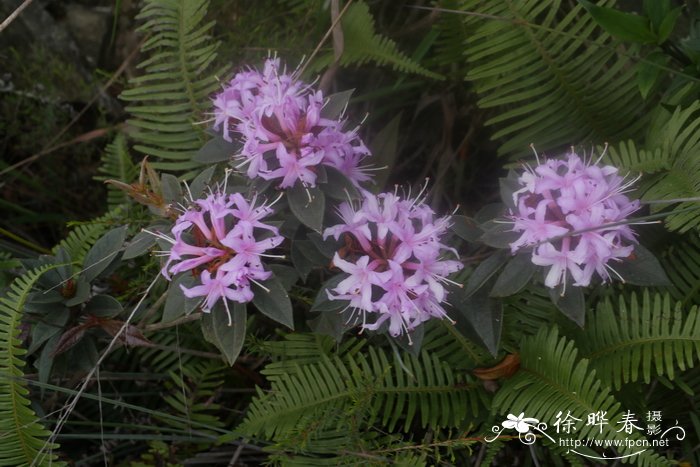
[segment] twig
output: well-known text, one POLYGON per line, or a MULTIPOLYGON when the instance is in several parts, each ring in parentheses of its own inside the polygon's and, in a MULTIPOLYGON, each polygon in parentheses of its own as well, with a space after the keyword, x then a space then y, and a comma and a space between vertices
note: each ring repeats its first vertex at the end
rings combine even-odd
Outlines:
POLYGON ((0 33, 9 26, 9 24, 13 22, 22 12, 25 9, 31 4, 33 0, 25 0, 22 4, 13 11, 0 25, 0 33))
MULTIPOLYGON (((309 57, 304 65, 297 74, 301 75, 316 55, 322 46, 334 30, 337 24, 342 18, 344 14, 352 3, 352 0, 349 0, 340 12, 331 25, 323 37, 309 57)), ((2 174, 0 171, 0 175, 2 174)))
POLYGON ((201 318, 202 314, 201 312, 197 313, 193 313, 182 317, 176 320, 170 322, 160 323, 156 323, 145 326, 142 330, 144 332, 150 332, 168 328, 173 327, 185 323, 198 320, 201 318))

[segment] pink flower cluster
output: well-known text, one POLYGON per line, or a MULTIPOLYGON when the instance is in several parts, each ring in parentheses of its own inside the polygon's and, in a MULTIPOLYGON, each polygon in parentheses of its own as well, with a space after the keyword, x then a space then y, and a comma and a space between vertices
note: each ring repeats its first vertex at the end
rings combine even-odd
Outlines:
POLYGON ((348 308, 362 314, 362 328, 376 330, 388 319, 390 335, 395 336, 412 330, 421 323, 433 317, 444 318, 446 314, 442 306, 447 294, 443 284, 451 282, 446 276, 463 268, 461 261, 442 259, 444 251, 449 251, 457 255, 456 251, 439 242, 449 226, 449 217, 435 218, 433 210, 418 199, 402 199, 395 194, 385 193, 377 196, 367 193, 358 209, 348 202, 341 204, 337 211, 343 222, 325 230, 324 238, 332 236, 337 240, 343 235, 345 245, 334 255, 333 265, 348 275, 334 289, 326 292, 331 300, 349 300, 348 308), (367 314, 377 315, 377 319, 372 323, 367 323, 367 314))
POLYGON ((227 300, 245 303, 254 299, 250 284, 266 280, 271 276, 271 272, 265 270, 260 257, 271 256, 267 251, 278 247, 283 240, 276 227, 261 221, 273 212, 270 205, 263 204, 256 206, 256 199, 249 202, 239 193, 227 194, 221 189, 202 199, 196 200, 176 221, 171 231, 173 238, 162 234, 157 235, 172 244, 162 273, 169 281, 172 275, 188 271, 199 278, 200 284, 190 288, 181 286, 184 293, 188 298, 205 297, 202 309, 208 313, 221 298, 228 312, 227 300))
POLYGON ((232 142, 231 131, 238 133, 244 145, 239 156, 242 161, 239 167, 247 164, 247 175, 251 178, 259 177, 269 180, 280 180, 279 187, 288 188, 300 182, 306 186, 316 186, 318 166, 323 165, 332 167, 340 171, 356 184, 371 179, 362 163, 370 153, 357 134, 357 130, 343 131, 344 122, 322 118, 321 111, 324 105, 322 92, 313 92, 310 87, 296 80, 292 74, 280 73, 280 59, 267 59, 262 73, 251 70, 238 73, 214 99, 215 129, 223 128, 223 138, 232 142))
POLYGON ((630 256, 636 241, 633 231, 625 223, 629 215, 639 209, 639 201, 630 201, 625 194, 635 181, 627 182, 617 174, 618 170, 611 166, 602 166, 582 160, 577 154, 570 152, 566 160, 550 159, 538 164, 534 169, 528 167, 518 180, 522 187, 512 194, 517 209, 511 216, 514 223, 513 231, 523 233, 510 247, 513 253, 525 247, 533 247, 532 260, 534 264, 550 268, 545 279, 546 286, 553 288, 560 284, 566 285, 567 273, 571 274, 577 286, 588 286, 595 271, 605 281, 610 279, 610 271, 615 272, 610 263, 630 256))

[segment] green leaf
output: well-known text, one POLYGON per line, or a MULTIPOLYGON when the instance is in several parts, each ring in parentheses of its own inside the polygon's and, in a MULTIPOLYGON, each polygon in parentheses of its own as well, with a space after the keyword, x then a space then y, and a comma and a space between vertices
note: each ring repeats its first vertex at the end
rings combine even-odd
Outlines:
POLYGON ((398 345, 403 351, 407 352, 417 358, 419 357, 422 348, 422 344, 425 333, 425 324, 419 325, 408 333, 400 335, 396 337, 391 337, 387 334, 387 338, 392 342, 398 345))
POLYGON ((351 97, 355 89, 348 90, 332 94, 328 96, 321 111, 321 117, 330 120, 337 120, 341 117, 343 112, 346 108, 351 97))
POLYGON ((174 278, 169 287, 161 321, 165 323, 170 322, 184 315, 190 314, 197 306, 202 301, 201 297, 189 298, 184 295, 181 286, 188 288, 198 285, 198 281, 192 275, 189 271, 174 278))
POLYGON ((125 239, 127 226, 123 226, 111 230, 98 240, 87 253, 83 264, 82 277, 86 282, 90 282, 96 278, 101 272, 105 270, 116 257, 121 249, 125 239))
POLYGON ((488 221, 480 226, 483 231, 483 233, 479 239, 479 241, 489 246, 497 248, 509 248, 511 244, 517 240, 521 234, 513 231, 513 225, 509 223, 504 223, 492 221, 488 221))
POLYGON ((503 309, 502 302, 497 299, 490 298, 483 292, 470 296, 455 288, 451 288, 449 299, 458 314, 453 316, 457 328, 463 335, 481 342, 493 357, 497 355, 501 336, 503 319, 503 309))
POLYGON ((658 43, 662 44, 668 39, 674 28, 678 18, 682 12, 683 7, 678 7, 673 9, 665 16, 658 29, 658 43))
POLYGON ((381 191, 386 184, 388 178, 394 167, 397 155, 398 140, 399 128, 402 114, 400 113, 395 117, 383 128, 378 132, 372 141, 371 146, 373 156, 372 160, 375 167, 386 167, 376 172, 374 177, 375 187, 376 191, 381 191))
POLYGON ((470 276, 465 286, 464 293, 467 296, 471 296, 485 285, 501 268, 508 261, 509 255, 507 251, 503 250, 496 252, 484 261, 480 263, 470 276))
POLYGON ((667 16, 670 10, 670 0, 643 0, 643 11, 650 20, 656 31, 662 22, 667 16))
POLYGON ((510 259, 497 279, 490 293, 490 297, 505 297, 515 294, 524 288, 529 282, 537 267, 532 263, 531 254, 530 252, 521 253, 510 259))
POLYGON ((208 185, 214 172, 216 167, 214 166, 206 169, 196 176, 189 186, 191 195, 192 195, 193 199, 197 199, 201 197, 204 193, 205 189, 208 185))
POLYGON ((513 193, 521 189, 522 185, 518 180, 519 174, 513 170, 509 170, 507 177, 499 179, 500 195, 502 202, 509 208, 515 210, 516 208, 513 198, 513 193))
POLYGON ((246 334, 246 305, 236 302, 228 301, 228 307, 231 317, 231 322, 229 325, 229 317, 223 301, 219 301, 211 311, 203 315, 202 319, 211 322, 206 325, 211 330, 214 343, 222 353, 229 365, 233 366, 240 353, 244 343, 246 334))
POLYGON ((174 176, 170 174, 165 173, 161 175, 161 185, 162 193, 164 200, 168 203, 177 203, 182 199, 183 195, 182 190, 182 186, 179 180, 174 176))
POLYGON ((622 40, 638 43, 656 43, 657 37, 649 26, 649 19, 643 16, 627 13, 611 8, 596 5, 587 0, 578 0, 584 6, 599 25, 612 35, 622 40))
POLYGON ((325 206, 325 198, 324 194, 319 187, 304 187, 301 183, 297 183, 291 189, 287 190, 287 198, 292 212, 299 221, 310 228, 315 231, 320 232, 322 228, 325 206))
POLYGON ((662 266, 653 254, 641 245, 636 245, 631 256, 616 264, 610 264, 614 269, 623 279, 626 283, 643 286, 667 286, 672 285, 662 266))
POLYGON ((332 300, 328 298, 327 292, 337 287, 340 282, 349 276, 346 274, 338 274, 322 284, 315 298, 310 311, 319 311, 323 312, 328 311, 337 311, 346 307, 349 302, 346 300, 332 300))
POLYGON ((479 227, 477 223, 472 219, 466 216, 458 215, 451 216, 451 230, 459 237, 468 242, 477 242, 484 233, 479 227))
POLYGON ((579 327, 583 327, 585 323, 585 314, 586 310, 585 299, 582 288, 569 285, 566 289, 564 294, 562 294, 563 289, 561 285, 548 290, 552 301, 563 314, 576 323, 579 327))
POLYGON ((360 193, 348 177, 333 167, 327 166, 325 167, 326 177, 326 182, 320 185, 325 194, 334 199, 339 200, 346 201, 349 199, 357 199, 361 197, 360 193))
POLYGON ((312 232, 307 235, 307 237, 318 251, 320 253, 327 259, 332 259, 341 246, 341 242, 336 240, 331 236, 330 236, 324 240, 321 234, 314 232, 312 232))
POLYGON ((143 231, 135 235, 127 245, 121 259, 126 260, 135 258, 144 254, 156 243, 156 237, 150 233, 143 231))
POLYGON ((78 305, 83 303, 87 301, 90 297, 91 287, 89 283, 81 279, 78 279, 75 285, 75 291, 74 295, 65 302, 65 306, 70 307, 78 305))
POLYGON ((85 306, 84 312, 98 317, 109 318, 115 317, 123 311, 123 308, 120 302, 113 297, 108 295, 94 295, 85 306))
POLYGON ((317 257, 325 259, 319 252, 315 251, 316 250, 311 242, 307 240, 296 240, 292 242, 290 256, 293 265, 299 274, 302 281, 306 281, 311 271, 321 263, 317 262, 307 256, 307 254, 313 253, 317 257))
POLYGON ((259 311, 273 320, 294 330, 293 310, 289 296, 280 281, 277 278, 273 277, 265 282, 261 286, 254 283, 251 287, 254 294, 253 302, 259 311))
POLYGON ((63 309, 48 314, 43 317, 33 325, 31 337, 31 343, 28 349, 27 353, 30 354, 36 351, 41 345, 54 336, 58 335, 68 321, 71 312, 65 307, 63 309))
POLYGON ((283 286, 285 290, 290 291, 299 279, 299 275, 296 270, 292 267, 284 265, 277 264, 269 265, 269 269, 273 272, 274 276, 279 279, 283 286))
MULTIPOLYGON (((345 332, 354 326, 350 319, 352 312, 351 310, 342 311, 343 306, 332 310, 319 312, 316 317, 307 321, 310 329, 316 333, 331 336, 336 342, 340 342, 345 332)), ((341 300, 335 303, 342 303, 341 300)))
POLYGON ((640 61, 637 66, 636 82, 641 94, 644 99, 646 99, 650 92, 658 83, 666 71, 662 68, 668 63, 668 57, 661 52, 653 52, 645 57, 645 61, 640 61))
POLYGON ((225 140, 222 136, 217 134, 211 139, 198 151, 194 157, 194 160, 201 163, 210 164, 227 161, 229 161, 233 155, 238 154, 241 148, 239 144, 235 144, 225 140))

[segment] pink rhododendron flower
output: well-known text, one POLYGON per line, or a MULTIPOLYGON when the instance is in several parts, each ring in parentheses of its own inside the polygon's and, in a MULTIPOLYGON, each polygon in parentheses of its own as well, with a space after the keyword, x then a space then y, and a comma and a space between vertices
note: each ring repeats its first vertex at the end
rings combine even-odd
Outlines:
POLYGON ((423 322, 433 318, 443 318, 447 316, 443 307, 447 293, 443 285, 450 282, 447 276, 463 268, 461 261, 442 258, 445 253, 457 254, 454 250, 441 243, 441 237, 445 235, 449 226, 449 217, 435 218, 434 212, 419 199, 403 199, 395 194, 387 193, 376 195, 366 193, 359 207, 355 207, 349 202, 342 203, 337 211, 343 223, 325 229, 324 238, 331 236, 337 240, 343 237, 345 244, 334 256, 333 265, 348 275, 334 289, 326 291, 331 300, 349 300, 348 308, 362 315, 362 328, 376 330, 387 320, 390 334, 394 336, 410 332, 423 322), (368 317, 376 317, 371 323, 367 321, 368 317))
POLYGON ((306 186, 316 186, 318 167, 323 165, 335 168, 347 176, 355 185, 371 179, 363 160, 371 154, 359 137, 356 130, 343 130, 344 122, 320 117, 324 102, 322 93, 299 81, 292 75, 280 71, 280 60, 275 58, 266 60, 263 72, 251 70, 238 73, 214 99, 215 130, 221 128, 225 140, 232 141, 232 132, 237 134, 243 144, 239 167, 247 166, 246 173, 248 177, 279 181, 279 188, 289 188, 300 182, 306 186))
POLYGON ((514 223, 513 230, 522 234, 510 247, 513 253, 527 247, 533 247, 532 260, 534 264, 549 268, 544 284, 552 289, 561 284, 566 285, 567 274, 572 276, 575 286, 588 286, 595 272, 605 281, 610 280, 610 272, 616 272, 609 263, 622 260, 631 254, 636 240, 633 232, 627 224, 611 225, 625 222, 630 214, 639 209, 639 201, 630 201, 625 194, 634 182, 625 182, 615 167, 598 165, 583 160, 572 151, 565 160, 549 159, 540 163, 533 169, 529 167, 518 179, 521 188, 512 194, 517 211, 510 213, 514 223))
POLYGON ((173 237, 162 234, 156 235, 172 244, 170 251, 166 253, 168 258, 161 272, 169 281, 173 275, 189 271, 198 279, 199 284, 189 288, 181 286, 184 294, 189 298, 203 297, 202 310, 208 313, 222 299, 231 321, 227 300, 246 303, 254 299, 250 284, 269 279, 272 272, 265 270, 262 258, 267 256, 275 257, 267 252, 279 246, 283 239, 279 234, 277 228, 261 221, 272 212, 271 204, 256 205, 256 198, 249 202, 240 193, 228 194, 220 187, 205 198, 196 200, 179 216, 171 230, 173 237))

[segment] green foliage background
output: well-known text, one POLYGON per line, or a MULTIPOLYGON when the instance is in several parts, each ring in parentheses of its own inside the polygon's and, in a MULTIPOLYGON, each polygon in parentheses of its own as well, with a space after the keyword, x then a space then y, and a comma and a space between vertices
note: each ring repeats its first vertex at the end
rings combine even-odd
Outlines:
MULTIPOLYGON (((394 151, 374 147, 389 165, 387 184, 431 177, 433 207, 445 212, 460 204, 460 214, 487 221, 489 204, 499 201, 498 178, 531 154, 530 143, 542 154, 554 156, 574 145, 581 152, 601 151, 609 144, 603 160, 641 178, 635 196, 651 203, 648 214, 663 214, 663 225, 640 227, 640 241, 659 257, 672 285, 620 284, 585 291, 582 329, 555 307, 542 286, 532 281, 516 294, 481 305, 467 297, 453 316, 458 325, 435 321, 424 328, 419 348, 351 333, 339 341, 303 326, 288 334, 259 316, 248 316, 243 351, 233 367, 225 364, 218 349, 201 337, 198 312, 176 326, 166 320, 166 284, 158 280, 132 318, 152 345, 112 351, 76 407, 81 417, 72 417, 55 438, 52 434, 58 415, 109 340, 96 333, 76 346, 68 363, 50 356, 62 326, 31 300, 89 264, 94 244, 116 225, 128 225, 128 243, 113 248, 117 260, 105 262, 92 277, 79 279, 122 304, 114 316, 125 320, 159 269, 135 240, 140 229, 151 225, 152 215, 113 186, 108 187, 102 214, 91 220, 73 224, 60 244, 49 237, 28 248, 11 221, 22 209, 8 210, 0 261, 4 290, 0 308, 0 465, 46 465, 63 461, 120 465, 182 465, 191 460, 208 464, 353 465, 583 465, 588 461, 545 439, 528 448, 515 438, 484 442, 508 414, 526 414, 551 424, 557 411, 569 411, 579 418, 602 409, 613 423, 626 412, 662 411, 665 421, 677 420, 687 435, 667 448, 648 450, 627 460, 640 465, 699 464, 700 405, 700 211, 697 200, 700 190, 700 42, 697 7, 690 2, 644 1, 635 6, 550 0, 353 1, 340 20, 344 39, 342 51, 327 41, 310 57, 333 19, 327 4, 311 0, 245 2, 216 0, 145 0, 137 17, 143 41, 137 71, 120 95, 129 118, 105 145, 95 177, 137 184, 139 159, 146 153, 155 168, 165 173, 159 193, 165 199, 176 196, 177 178, 190 180, 205 167, 192 158, 206 141, 209 97, 229 75, 247 65, 257 66, 272 49, 292 68, 306 55, 305 79, 318 77, 328 93, 355 88, 348 112, 356 123, 365 118, 363 139, 371 144, 395 130, 394 151), (520 357, 517 371, 485 381, 476 370, 494 367, 508 355, 520 357), (42 324, 44 351, 32 344, 42 324)), ((475 242, 465 242, 459 249, 468 266, 458 280, 468 286, 493 250, 475 242)), ((313 288, 298 285, 289 291, 297 316, 312 318, 313 288)), ((611 425, 600 438, 624 439, 611 425)), ((585 440, 592 426, 566 436, 585 440)), ((323 279, 322 272, 310 271, 312 283, 323 279)), ((56 296, 63 310, 75 306, 56 296)))

